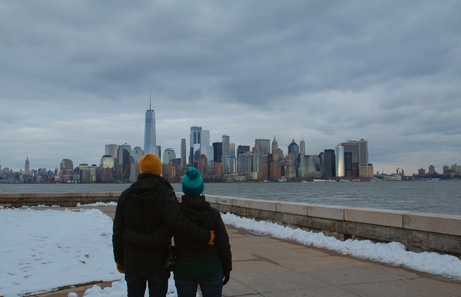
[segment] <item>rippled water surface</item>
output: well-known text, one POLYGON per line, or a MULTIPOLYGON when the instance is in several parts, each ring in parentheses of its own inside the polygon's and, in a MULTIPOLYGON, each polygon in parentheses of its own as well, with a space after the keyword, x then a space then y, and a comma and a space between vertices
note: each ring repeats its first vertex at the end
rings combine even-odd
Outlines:
MULTIPOLYGON (((461 181, 445 181, 429 182, 425 181, 409 182, 352 182, 322 183, 211 183, 205 184, 204 194, 269 200, 298 202, 359 207, 365 207, 400 210, 461 215, 461 181)), ((49 185, 33 184, 0 184, 0 193, 43 192, 119 192, 127 188, 130 184, 53 184, 49 185)), ((181 191, 181 184, 172 184, 176 191, 181 191)))

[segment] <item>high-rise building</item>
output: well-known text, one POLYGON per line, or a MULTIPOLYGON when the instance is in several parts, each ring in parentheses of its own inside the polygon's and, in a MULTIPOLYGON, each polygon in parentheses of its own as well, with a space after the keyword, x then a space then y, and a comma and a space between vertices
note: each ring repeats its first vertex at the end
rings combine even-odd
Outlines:
POLYGON ((213 155, 214 163, 222 163, 222 142, 217 142, 213 143, 213 155))
POLYGON ((239 145, 237 149, 237 159, 240 155, 241 154, 242 154, 246 152, 249 152, 250 150, 250 146, 239 145))
POLYGON ((424 168, 420 168, 419 170, 418 168, 418 175, 422 177, 426 175, 426 170, 424 168))
POLYGON ((334 150, 330 149, 325 149, 324 152, 323 156, 324 176, 327 177, 332 177, 336 176, 335 167, 335 154, 334 150))
POLYGON ((134 163, 138 163, 140 159, 144 154, 144 151, 138 146, 137 146, 132 150, 131 155, 133 157, 134 161, 134 163))
POLYGON ((60 179, 61 183, 65 183, 73 181, 73 164, 72 160, 68 159, 63 159, 61 163, 60 164, 60 179))
POLYGON ((230 143, 229 146, 229 155, 231 155, 235 157, 235 143, 230 143))
POLYGON ((117 154, 118 164, 118 176, 119 180, 122 180, 127 179, 130 177, 131 169, 131 164, 134 163, 134 159, 132 156, 132 151, 131 146, 126 143, 119 147, 117 154))
POLYGON ((296 173, 299 166, 299 156, 300 154, 299 147, 293 139, 291 144, 288 147, 288 154, 291 154, 293 157, 293 165, 296 173))
POLYGON ((344 151, 344 147, 340 145, 338 145, 335 150, 335 166, 336 176, 339 177, 344 177, 345 175, 345 166, 344 151))
POLYGON ((227 156, 229 156, 230 148, 230 140, 229 136, 225 135, 222 135, 222 152, 223 168, 223 172, 225 173, 229 173, 227 165, 227 156))
POLYGON ((253 167, 253 172, 260 172, 260 165, 261 155, 259 151, 259 146, 257 145, 256 144, 252 151, 252 155, 253 159, 252 161, 253 167))
POLYGON ((206 149, 206 151, 205 156, 207 157, 208 165, 209 168, 213 168, 214 160, 213 161, 214 155, 214 147, 212 146, 208 146, 206 149))
POLYGON ((253 168, 252 167, 252 153, 248 150, 237 154, 238 156, 238 173, 242 175, 243 175, 246 173, 252 172, 253 168))
POLYGON ((345 176, 353 177, 352 176, 352 153, 350 152, 344 152, 345 170, 345 176))
POLYGON ((270 154, 270 147, 271 149, 270 139, 255 139, 255 147, 258 146, 259 153, 264 154, 270 154))
POLYGON ((145 124, 144 145, 144 153, 149 153, 156 154, 158 157, 156 138, 155 112, 151 108, 151 98, 149 108, 146 112, 145 115, 145 124))
POLYGON ((305 141, 302 139, 300 142, 300 154, 306 154, 305 145, 305 141))
POLYGON ((277 152, 278 146, 278 144, 276 140, 275 136, 274 134, 274 138, 272 142, 271 152, 273 156, 275 156, 277 152))
POLYGON ((166 148, 163 155, 163 160, 162 164, 169 164, 171 160, 176 159, 176 155, 174 149, 170 148, 166 148))
POLYGON ((181 168, 185 168, 186 166, 187 151, 186 146, 186 139, 183 138, 181 141, 181 168))
POLYGON ((194 126, 191 127, 190 138, 190 147, 189 164, 193 166, 194 161, 200 157, 200 151, 201 135, 202 127, 194 126), (198 151, 198 157, 196 158, 195 159, 196 151, 198 151))
MULTIPOLYGON (((205 154, 206 152, 206 148, 210 146, 210 130, 201 130, 200 142, 200 146, 201 154, 205 154)), ((209 157, 208 155, 207 158, 209 157)))
POLYGON ((358 147, 359 167, 359 176, 363 176, 368 175, 368 168, 369 164, 368 157, 368 144, 366 140, 362 139, 358 142, 358 147))
POLYGON ((260 178, 263 180, 269 180, 270 178, 270 165, 272 161, 272 155, 267 153, 263 154, 261 154, 260 165, 260 178))
MULTIPOLYGON (((351 153, 351 176, 356 177, 360 176, 359 175, 359 165, 358 142, 353 140, 349 140, 346 142, 339 144, 344 147, 345 154, 346 153, 351 153)), ((346 175, 348 175, 347 173, 346 171, 346 175)))
POLYGON ((25 162, 25 172, 23 172, 27 175, 30 175, 30 163, 28 157, 28 155, 25 162))
POLYGON ((226 158, 226 168, 227 172, 225 170, 225 173, 233 173, 235 172, 235 165, 236 161, 235 156, 231 155, 228 155, 226 158))
POLYGON ((197 166, 198 164, 198 170, 201 174, 204 179, 208 174, 208 162, 207 158, 205 154, 202 154, 197 161, 198 161, 197 166))
POLYGON ((115 161, 117 157, 117 153, 118 145, 116 144, 106 144, 105 147, 105 155, 111 156, 113 159, 115 161))
POLYGON ((428 173, 430 174, 434 174, 435 172, 435 167, 432 165, 430 165, 428 169, 428 173))

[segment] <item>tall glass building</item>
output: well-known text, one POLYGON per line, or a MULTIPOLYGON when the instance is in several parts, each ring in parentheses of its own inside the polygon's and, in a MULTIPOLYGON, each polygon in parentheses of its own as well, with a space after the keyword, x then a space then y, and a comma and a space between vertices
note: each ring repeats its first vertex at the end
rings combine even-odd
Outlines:
POLYGON ((228 168, 226 160, 227 160, 227 156, 229 156, 230 150, 230 140, 229 136, 225 135, 222 135, 222 152, 223 168, 223 172, 225 173, 229 173, 229 168, 228 168))
POLYGON ((201 137, 202 127, 194 126, 191 127, 190 138, 190 147, 189 164, 193 164, 196 159, 194 158, 195 154, 195 153, 198 149, 198 158, 200 155, 200 149, 201 137))
POLYGON ((338 145, 335 150, 335 156, 336 176, 339 177, 344 177, 345 175, 345 160, 344 155, 345 157, 344 148, 344 147, 340 145, 338 145))
POLYGON ((155 112, 151 108, 151 101, 149 107, 149 110, 146 111, 145 118, 145 125, 144 146, 144 152, 145 154, 150 153, 158 155, 156 141, 155 117, 155 112))

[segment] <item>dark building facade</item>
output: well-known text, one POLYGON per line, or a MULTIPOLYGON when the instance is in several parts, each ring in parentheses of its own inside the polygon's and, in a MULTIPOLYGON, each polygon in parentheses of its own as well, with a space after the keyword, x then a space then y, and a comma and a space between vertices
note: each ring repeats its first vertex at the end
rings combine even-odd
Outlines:
POLYGON ((214 144, 213 142, 213 147, 214 153, 213 158, 214 156, 214 163, 222 163, 222 142, 215 142, 214 144))
POLYGON ((335 154, 334 150, 330 149, 325 149, 324 152, 323 158, 324 160, 323 164, 324 166, 324 176, 327 177, 335 177, 336 174, 335 169, 335 154))

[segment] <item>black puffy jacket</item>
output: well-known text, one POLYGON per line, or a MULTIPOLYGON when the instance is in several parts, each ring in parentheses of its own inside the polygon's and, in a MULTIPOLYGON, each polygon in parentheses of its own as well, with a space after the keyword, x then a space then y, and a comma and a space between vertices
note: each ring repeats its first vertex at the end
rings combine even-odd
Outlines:
POLYGON ((207 244, 210 239, 210 231, 199 227, 184 216, 182 212, 172 187, 164 178, 154 174, 143 173, 139 175, 138 181, 131 186, 121 194, 117 205, 113 228, 113 246, 115 263, 124 263, 125 267, 135 270, 155 270, 163 267, 170 240, 172 234, 169 230, 186 237, 191 240, 207 244), (137 245, 124 242, 123 238, 123 234, 126 228, 145 233, 157 232, 157 243, 155 247, 151 248, 144 248, 137 245))
POLYGON ((224 273, 229 273, 232 269, 232 260, 230 243, 227 231, 218 210, 212 208, 206 200, 204 195, 198 196, 183 195, 182 197, 181 208, 185 216, 202 228, 215 231, 214 246, 201 242, 194 241, 189 238, 175 232, 175 244, 177 249, 176 262, 204 262, 208 261, 221 260, 224 273))

